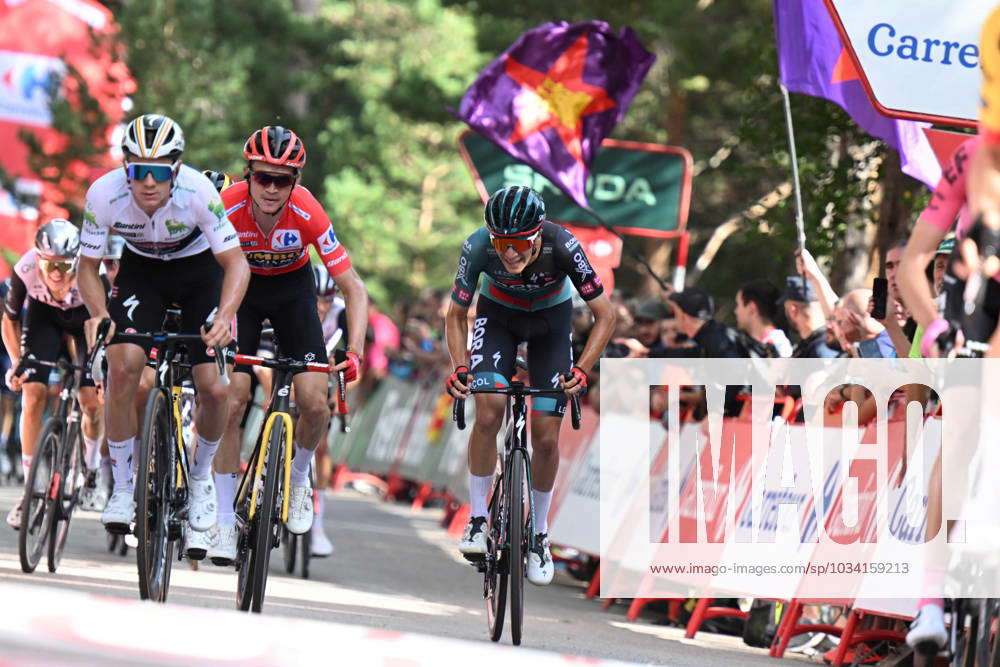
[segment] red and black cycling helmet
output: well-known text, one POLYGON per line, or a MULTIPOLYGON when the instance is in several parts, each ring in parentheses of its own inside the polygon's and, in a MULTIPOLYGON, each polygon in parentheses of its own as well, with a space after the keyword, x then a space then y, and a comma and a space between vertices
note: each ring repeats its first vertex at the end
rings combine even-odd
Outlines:
POLYGON ((300 138, 291 130, 281 126, 275 125, 265 127, 254 132, 246 141, 243 155, 248 162, 253 160, 300 169, 306 164, 306 151, 300 138))

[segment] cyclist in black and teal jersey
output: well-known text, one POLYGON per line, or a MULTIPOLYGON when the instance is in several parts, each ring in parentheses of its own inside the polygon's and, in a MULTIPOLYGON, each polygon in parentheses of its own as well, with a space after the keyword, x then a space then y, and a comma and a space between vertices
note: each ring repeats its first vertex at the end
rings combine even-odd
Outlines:
MULTIPOLYGON (((456 398, 466 396, 470 388, 459 380, 459 373, 471 373, 473 387, 507 386, 516 369, 516 349, 521 342, 526 342, 531 386, 565 388, 568 395, 586 390, 588 370, 595 364, 613 332, 616 315, 599 278, 579 242, 567 229, 545 219, 544 200, 531 188, 516 186, 501 189, 491 196, 485 207, 485 226, 472 234, 463 245, 446 322, 448 348, 455 370, 447 380, 448 391, 456 398), (573 288, 587 303, 596 321, 579 359, 573 360, 571 325, 573 288), (467 314, 478 287, 479 295, 469 344, 467 314), (562 374, 572 373, 572 380, 563 383, 562 374)), ((559 461, 558 444, 559 429, 567 398, 533 397, 531 426, 533 502, 537 549, 528 556, 528 579, 537 585, 551 582, 554 571, 548 544, 547 516, 559 461)), ((486 553, 485 531, 487 500, 496 464, 496 437, 504 415, 505 396, 477 394, 474 426, 470 434, 469 457, 470 517, 458 549, 465 554, 486 553)))

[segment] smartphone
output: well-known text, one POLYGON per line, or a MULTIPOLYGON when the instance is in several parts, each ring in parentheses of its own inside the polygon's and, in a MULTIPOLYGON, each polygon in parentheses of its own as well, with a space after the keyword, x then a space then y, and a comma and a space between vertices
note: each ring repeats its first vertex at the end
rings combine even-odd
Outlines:
POLYGON ((882 358, 883 355, 876 339, 870 339, 853 344, 858 357, 863 358, 882 358))
POLYGON ((877 320, 885 320, 887 313, 888 289, 888 281, 884 278, 877 277, 873 279, 872 289, 873 293, 874 307, 872 313, 872 317, 877 320))

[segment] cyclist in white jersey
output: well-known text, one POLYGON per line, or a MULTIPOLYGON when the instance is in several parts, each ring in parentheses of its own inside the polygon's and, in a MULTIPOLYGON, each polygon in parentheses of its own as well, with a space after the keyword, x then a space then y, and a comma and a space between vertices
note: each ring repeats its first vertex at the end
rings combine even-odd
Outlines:
MULTIPOLYGON (((99 322, 109 316, 114 322, 109 342, 115 329, 148 332, 160 330, 166 308, 176 302, 182 309, 181 333, 200 333, 205 346, 191 346, 188 353, 198 397, 197 431, 198 446, 190 466, 189 526, 204 532, 216 523, 217 508, 210 466, 227 421, 227 389, 223 386, 207 349, 215 345, 228 345, 232 340, 231 325, 249 281, 249 269, 234 229, 226 216, 218 192, 206 176, 180 162, 185 144, 181 128, 166 116, 146 114, 128 123, 122 142, 125 168, 112 170, 93 183, 87 193, 81 243, 80 290, 92 318, 86 324, 88 345, 94 345, 99 322), (126 245, 109 303, 97 275, 110 230, 123 237, 126 245), (201 327, 209 318, 213 322, 209 331, 201 327)), ((135 513, 131 462, 138 423, 132 401, 150 350, 133 343, 119 343, 108 346, 108 383, 106 393, 106 415, 108 444, 113 466, 114 491, 102 516, 103 524, 114 532, 127 532, 135 513)))
MULTIPOLYGON (((77 287, 76 264, 80 238, 77 228, 66 219, 54 219, 40 227, 36 235, 35 246, 16 263, 4 306, 2 335, 11 359, 11 367, 7 372, 7 384, 12 390, 22 392, 22 408, 19 427, 22 450, 22 464, 26 478, 36 447, 48 394, 49 367, 28 363, 24 373, 18 377, 13 374, 21 360, 29 355, 41 361, 55 362, 64 348, 64 336, 73 336, 76 357, 81 361, 85 351, 83 328, 87 313, 77 287), (22 308, 26 300, 27 306, 22 318, 22 308)), ((101 434, 100 406, 93 380, 88 373, 81 381, 79 399, 82 411, 82 432, 85 445, 85 462, 88 470, 95 470, 99 464, 99 442, 101 434)), ((16 529, 20 527, 21 501, 8 514, 7 523, 16 529)))

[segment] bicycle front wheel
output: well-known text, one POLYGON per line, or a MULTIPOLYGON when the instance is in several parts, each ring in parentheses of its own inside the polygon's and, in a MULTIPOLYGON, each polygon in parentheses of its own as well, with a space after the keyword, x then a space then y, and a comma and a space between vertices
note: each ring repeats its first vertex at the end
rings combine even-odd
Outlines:
POLYGON ((289 532, 285 528, 281 528, 281 537, 283 548, 284 564, 286 573, 291 574, 294 572, 297 555, 297 536, 289 532))
MULTIPOLYGON (((285 432, 284 420, 275 418, 268 445, 263 497, 256 514, 256 535, 253 543, 252 574, 252 598, 251 611, 259 613, 261 610, 267 581, 270 553, 271 549, 278 544, 281 521, 278 515, 279 491, 283 475, 284 444, 285 432)), ((288 489, 282 489, 282 493, 288 493, 288 489)))
POLYGON ((487 617, 491 641, 498 642, 502 635, 507 599, 508 576, 507 567, 508 559, 505 555, 503 547, 505 537, 506 503, 504 499, 504 484, 497 482, 494 486, 490 507, 489 521, 487 528, 487 549, 485 557, 484 588, 484 595, 486 599, 487 617))
POLYGON ((60 453, 59 480, 55 487, 56 496, 52 511, 52 525, 49 532, 49 544, 47 558, 48 571, 53 573, 57 570, 68 537, 72 516, 79 500, 79 495, 83 480, 83 459, 81 433, 79 422, 69 424, 68 436, 60 453))
POLYGON ((136 484, 137 520, 135 526, 137 545, 136 554, 140 593, 141 598, 164 602, 166 598, 172 560, 172 544, 169 539, 170 504, 174 476, 174 460, 171 436, 173 426, 169 400, 164 390, 154 390, 150 394, 146 405, 142 438, 137 443, 138 466, 136 484))
POLYGON ((520 645, 523 615, 524 567, 525 558, 524 513, 524 457, 517 449, 511 453, 509 493, 509 525, 508 529, 510 592, 511 632, 512 642, 514 646, 520 645))
POLYGON ((35 570, 46 546, 51 524, 51 517, 54 505, 53 479, 58 469, 58 457, 63 430, 63 424, 54 419, 49 419, 41 432, 33 461, 25 481, 22 504, 21 526, 19 532, 19 555, 23 572, 30 573, 35 570))

